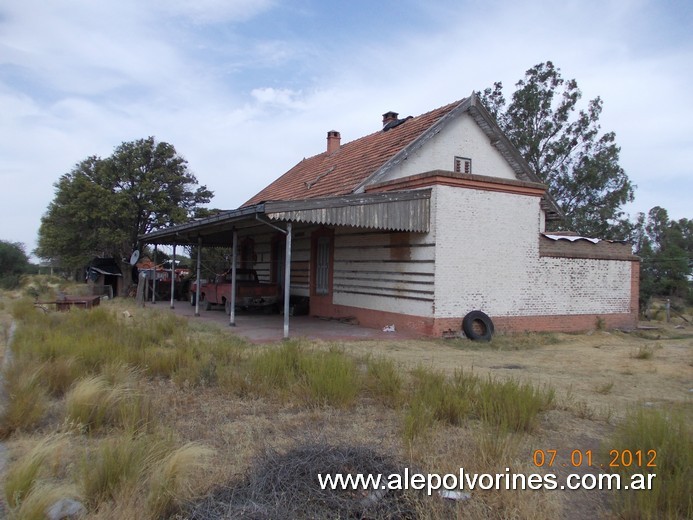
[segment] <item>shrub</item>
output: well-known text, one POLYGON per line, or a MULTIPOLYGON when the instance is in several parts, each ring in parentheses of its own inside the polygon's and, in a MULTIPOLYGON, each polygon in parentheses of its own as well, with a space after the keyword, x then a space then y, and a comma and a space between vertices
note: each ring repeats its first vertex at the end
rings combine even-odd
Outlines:
POLYGON ((634 353, 630 356, 635 359, 648 360, 652 359, 654 355, 654 351, 652 347, 648 346, 642 346, 634 353))
POLYGON ((503 431, 516 432, 530 432, 534 429, 539 412, 548 409, 553 402, 555 396, 553 390, 547 389, 541 390, 528 383, 521 383, 515 380, 499 381, 490 377, 479 384, 475 412, 482 421, 503 431))
POLYGON ((80 468, 80 473, 79 477, 84 498, 90 506, 97 507, 101 502, 117 500, 122 493, 130 494, 134 493, 137 487, 146 478, 155 459, 163 457, 164 450, 168 449, 168 444, 151 436, 142 436, 133 438, 130 434, 103 441, 96 449, 85 452, 80 468))
POLYGON ((47 517, 46 510, 61 499, 70 498, 78 498, 78 494, 72 485, 60 485, 47 482, 38 482, 31 490, 19 506, 13 511, 12 518, 27 520, 45 520, 47 517))
MULTIPOLYGON (((637 409, 628 413, 624 421, 618 425, 609 444, 609 449, 621 454, 627 450, 634 455, 634 464, 628 465, 630 457, 618 460, 622 463, 618 471, 624 479, 635 473, 656 473, 656 477, 652 479, 653 488, 649 490, 637 490, 619 491, 616 495, 616 502, 619 515, 624 518, 693 518, 693 494, 691 494, 691 482, 693 482, 693 433, 687 424, 682 414, 669 414, 656 410, 637 409), (647 467, 647 462, 653 462, 657 467, 647 467), (656 458, 652 461, 653 452, 649 450, 656 450, 656 458), (642 456, 639 462, 637 455, 638 450, 642 456)), ((607 452, 606 457, 611 458, 607 452)))
POLYGON ((196 492, 195 478, 199 470, 203 468, 214 452, 211 449, 195 443, 190 443, 172 452, 162 459, 155 462, 148 484, 149 490, 147 501, 147 507, 150 518, 161 518, 169 515, 186 500, 192 497, 196 492))
POLYGON ((595 388, 595 391, 600 394, 605 395, 610 394, 614 386, 614 380, 610 380, 609 382, 606 382, 599 385, 595 388))
POLYGON ((11 309, 11 313, 16 320, 23 321, 31 321, 36 318, 40 318, 43 311, 38 310, 34 304, 33 301, 27 298, 23 298, 13 302, 11 309))
POLYGON ((305 390, 304 396, 309 402, 320 405, 347 406, 354 401, 360 390, 357 377, 356 365, 353 359, 346 356, 343 352, 332 350, 328 352, 312 352, 303 356, 300 362, 300 377, 302 381, 301 385, 305 390))
POLYGON ((51 396, 59 398, 63 396, 77 379, 82 375, 77 362, 73 357, 58 357, 42 364, 40 370, 41 376, 51 396))
POLYGON ((416 399, 411 402, 404 415, 403 422, 403 430, 402 434, 405 441, 410 444, 418 438, 424 436, 435 423, 435 418, 433 410, 421 399, 416 399))
POLYGON ((414 392, 410 399, 408 408, 405 413, 403 434, 406 441, 410 442, 422 434, 437 421, 451 425, 459 425, 469 414, 471 410, 473 391, 476 385, 476 376, 467 376, 458 371, 451 380, 441 373, 419 367, 412 372, 414 379, 414 392))
POLYGON ((266 395, 275 391, 284 391, 297 381, 300 371, 300 360, 303 355, 303 351, 298 342, 290 341, 277 348, 269 348, 252 357, 249 364, 249 376, 254 389, 257 393, 266 395))
POLYGON ((127 383, 110 385, 104 376, 93 376, 81 380, 69 391, 65 398, 67 419, 90 431, 94 431, 106 426, 116 426, 132 432, 146 431, 152 420, 151 402, 146 396, 138 392, 127 383))
POLYGON ((0 436, 6 437, 17 430, 29 431, 38 425, 43 418, 48 406, 48 399, 41 380, 41 369, 36 369, 25 363, 13 363, 3 372, 4 382, 4 390, 7 397, 0 418, 0 436))
POLYGON ((59 437, 48 437, 37 444, 24 456, 11 466, 5 477, 5 495, 6 501, 10 508, 15 509, 19 507, 25 500, 34 488, 45 460, 55 451, 64 440, 59 437))
POLYGON ((384 358, 368 359, 365 386, 366 390, 374 397, 389 406, 395 407, 400 405, 403 399, 403 382, 401 377, 399 371, 392 360, 384 358))

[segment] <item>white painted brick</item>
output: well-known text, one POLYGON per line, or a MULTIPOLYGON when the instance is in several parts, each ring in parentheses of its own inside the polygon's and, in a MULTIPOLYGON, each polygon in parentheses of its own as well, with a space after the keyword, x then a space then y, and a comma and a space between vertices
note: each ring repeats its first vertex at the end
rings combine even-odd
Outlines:
POLYGON ((439 133, 428 141, 424 146, 412 153, 404 160, 391 170, 383 180, 391 180, 438 169, 448 171, 454 171, 454 156, 472 158, 472 174, 492 176, 510 179, 516 179, 515 173, 499 152, 493 147, 489 145, 489 139, 474 121, 469 114, 464 114, 451 122, 445 131, 439 133))
POLYGON ((493 316, 523 316, 628 313, 631 299, 630 284, 631 263, 626 261, 544 258, 539 257, 539 232, 543 223, 538 197, 438 186, 433 193, 433 224, 436 230, 435 318, 464 316, 469 310, 479 309, 493 316))

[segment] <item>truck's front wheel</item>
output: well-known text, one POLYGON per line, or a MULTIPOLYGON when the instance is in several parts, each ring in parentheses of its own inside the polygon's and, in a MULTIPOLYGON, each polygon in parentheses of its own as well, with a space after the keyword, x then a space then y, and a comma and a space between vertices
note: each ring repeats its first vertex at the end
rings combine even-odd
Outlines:
POLYGON ((224 306, 225 304, 225 310, 226 314, 230 316, 231 312, 231 303, 229 300, 225 300, 224 306))
POLYGON ((196 302, 196 290, 195 292, 194 290, 190 292, 190 302, 191 306, 195 306, 196 302))

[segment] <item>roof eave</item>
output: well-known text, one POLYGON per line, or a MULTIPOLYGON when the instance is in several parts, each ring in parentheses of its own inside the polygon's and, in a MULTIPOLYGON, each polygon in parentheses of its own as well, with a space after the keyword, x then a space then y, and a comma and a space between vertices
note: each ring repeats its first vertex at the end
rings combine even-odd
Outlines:
POLYGON ((217 225, 229 224, 246 219, 251 216, 264 213, 264 203, 260 203, 252 206, 243 207, 236 209, 223 211, 217 214, 167 228, 162 229, 138 236, 138 241, 143 243, 154 244, 190 244, 196 242, 191 239, 195 236, 194 231, 208 225, 219 224, 217 225))

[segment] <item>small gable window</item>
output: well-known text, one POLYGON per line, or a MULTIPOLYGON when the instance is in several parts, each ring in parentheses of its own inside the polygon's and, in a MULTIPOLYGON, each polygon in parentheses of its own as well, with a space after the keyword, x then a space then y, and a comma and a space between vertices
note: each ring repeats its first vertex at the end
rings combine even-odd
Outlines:
POLYGON ((472 174, 472 162, 471 158, 455 156, 454 161, 454 172, 459 173, 472 174))

